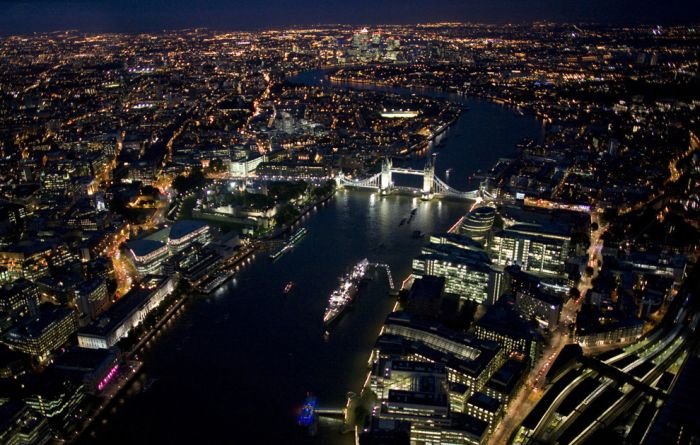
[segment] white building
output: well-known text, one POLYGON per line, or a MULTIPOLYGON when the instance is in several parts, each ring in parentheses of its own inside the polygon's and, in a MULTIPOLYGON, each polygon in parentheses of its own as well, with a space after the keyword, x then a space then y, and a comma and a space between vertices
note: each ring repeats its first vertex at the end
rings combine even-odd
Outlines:
POLYGON ((175 277, 168 277, 151 275, 147 277, 119 300, 96 320, 92 323, 78 331, 78 343, 80 347, 96 349, 106 349, 115 345, 123 338, 127 337, 130 331, 141 323, 149 313, 161 303, 175 289, 175 277))

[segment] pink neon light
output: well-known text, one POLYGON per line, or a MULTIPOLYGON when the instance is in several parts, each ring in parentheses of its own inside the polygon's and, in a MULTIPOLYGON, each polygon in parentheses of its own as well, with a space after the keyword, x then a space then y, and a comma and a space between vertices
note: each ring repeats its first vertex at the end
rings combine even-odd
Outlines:
POLYGON ((98 391, 101 391, 113 378, 116 375, 118 368, 119 365, 115 365, 109 372, 99 383, 97 387, 98 391))

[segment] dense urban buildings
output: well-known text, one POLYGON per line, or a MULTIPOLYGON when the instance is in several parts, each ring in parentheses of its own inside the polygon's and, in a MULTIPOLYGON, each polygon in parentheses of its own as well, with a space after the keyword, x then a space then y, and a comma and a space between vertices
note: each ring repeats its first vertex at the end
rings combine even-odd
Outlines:
MULTIPOLYGON (((261 443, 305 441, 370 444, 694 443, 700 429, 697 416, 680 416, 697 364, 700 225, 700 102, 697 27, 536 23, 496 25, 448 22, 413 25, 294 27, 253 32, 194 29, 138 34, 62 32, 0 37, 0 347, 0 443, 137 441, 110 413, 129 413, 134 394, 146 393, 158 378, 149 375, 149 359, 169 364, 152 367, 182 386, 153 394, 154 400, 216 400, 206 426, 196 424, 201 413, 188 413, 190 426, 166 419, 173 436, 154 427, 137 440, 187 442, 210 439, 220 428, 267 422, 255 431, 261 443), (494 139, 506 132, 479 110, 484 105, 532 124, 534 133, 494 153, 466 142, 494 139), (317 311, 329 296, 338 320, 331 327, 317 311), (296 425, 289 412, 307 394, 296 425), (182 369, 207 378, 172 379, 182 369), (149 353, 166 336, 167 353, 149 353), (255 420, 236 410, 250 402, 255 420), (472 134, 462 134, 469 119, 478 123, 472 134), (318 416, 343 417, 331 427, 318 416), (340 368, 353 378, 337 384, 340 368)), ((156 425, 171 403, 140 410, 156 425)))

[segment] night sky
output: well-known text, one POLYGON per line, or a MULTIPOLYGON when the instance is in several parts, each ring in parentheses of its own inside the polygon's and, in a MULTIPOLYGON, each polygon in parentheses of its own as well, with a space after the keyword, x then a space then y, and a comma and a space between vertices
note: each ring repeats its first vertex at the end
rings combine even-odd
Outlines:
POLYGON ((612 23, 634 23, 641 22, 655 24, 700 22, 700 9, 697 0, 426 0, 218 0, 200 1, 166 0, 0 0, 0 34, 26 33, 70 29, 92 32, 134 32, 201 27, 225 30, 254 29, 295 25, 342 23, 352 24, 413 23, 445 20, 500 23, 539 20, 543 19, 561 21, 592 21, 612 23))

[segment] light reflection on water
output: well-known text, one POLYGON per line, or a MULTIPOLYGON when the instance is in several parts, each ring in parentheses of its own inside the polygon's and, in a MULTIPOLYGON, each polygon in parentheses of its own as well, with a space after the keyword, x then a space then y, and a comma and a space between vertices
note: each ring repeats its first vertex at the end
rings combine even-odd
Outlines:
MULTIPOLYGON (((447 230, 468 208, 467 202, 427 201, 405 196, 381 196, 376 193, 343 190, 304 221, 309 233, 292 251, 273 263, 261 254, 212 296, 193 300, 143 355, 145 374, 159 381, 147 391, 127 391, 125 405, 111 415, 108 423, 97 428, 97 442, 108 444, 137 443, 222 443, 221 438, 256 437, 257 443, 287 443, 351 444, 352 436, 340 436, 335 429, 322 427, 319 436, 311 441, 296 429, 293 413, 309 390, 316 394, 322 407, 341 407, 347 391, 358 391, 365 379, 368 356, 383 321, 393 305, 384 275, 377 274, 328 336, 323 335, 322 316, 329 293, 337 284, 338 278, 363 257, 390 265, 398 284, 409 274, 411 260, 428 240, 411 238, 414 229, 428 233, 447 230), (289 280, 296 283, 293 293, 285 296, 281 290, 289 280), (418 210, 410 224, 399 225, 416 206, 418 210)), ((451 166, 451 186, 468 191, 468 177, 478 169, 486 170, 500 157, 512 153, 514 145, 523 137, 537 137, 540 128, 535 120, 520 117, 501 107, 482 102, 469 102, 469 108, 448 135, 437 161, 438 176, 451 166)))

